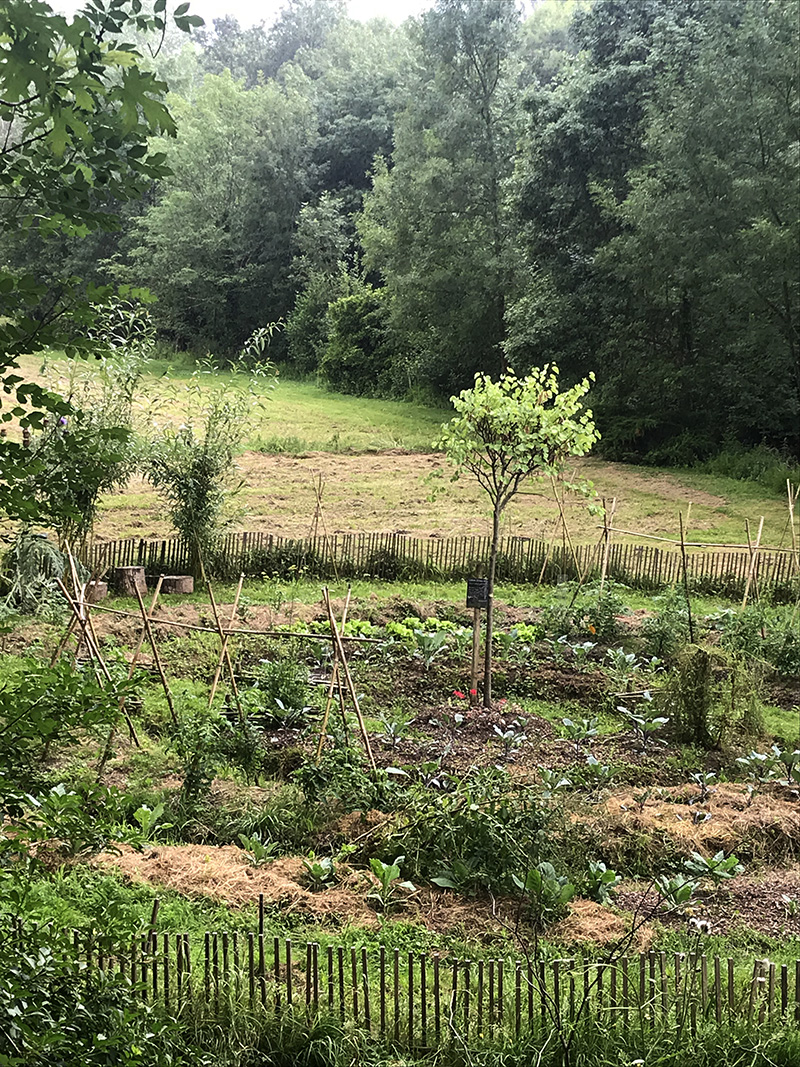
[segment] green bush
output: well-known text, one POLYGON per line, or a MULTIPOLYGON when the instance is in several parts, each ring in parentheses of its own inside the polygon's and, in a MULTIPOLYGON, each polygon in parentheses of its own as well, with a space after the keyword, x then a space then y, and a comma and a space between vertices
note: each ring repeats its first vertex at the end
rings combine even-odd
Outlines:
POLYGON ((689 646, 679 657, 657 701, 658 705, 669 718, 672 731, 677 741, 695 745, 705 749, 717 748, 737 735, 753 736, 763 732, 763 707, 759 697, 762 680, 758 666, 740 657, 732 656, 721 651, 689 646))
POLYGON ((177 1067, 182 1064, 204 1065, 211 1062, 175 1024, 141 996, 125 977, 79 963, 68 936, 53 929, 19 925, 11 915, 0 915, 0 1061, 4 1067, 152 1067, 177 1067))

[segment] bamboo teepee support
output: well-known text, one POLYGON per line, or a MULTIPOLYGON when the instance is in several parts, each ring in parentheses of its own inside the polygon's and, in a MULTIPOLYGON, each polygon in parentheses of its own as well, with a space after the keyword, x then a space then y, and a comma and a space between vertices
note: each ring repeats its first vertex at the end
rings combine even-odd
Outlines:
POLYGON ((607 574, 611 543, 611 536, 613 528, 613 522, 616 509, 617 499, 615 496, 612 500, 610 513, 604 511, 604 523, 603 530, 604 548, 601 572, 600 589, 600 594, 602 595, 607 574))
POLYGON ((750 565, 748 571, 748 575, 742 602, 742 608, 746 607, 750 589, 752 584, 756 569, 758 553, 764 524, 764 517, 762 516, 760 521, 758 533, 756 539, 755 545, 750 545, 749 528, 749 523, 746 524, 748 539, 748 543, 750 550, 750 565))
MULTIPOLYGON (((326 705, 321 726, 315 761, 318 765, 321 758, 322 751, 326 736, 327 726, 334 693, 334 689, 338 687, 341 699, 342 693, 339 675, 339 665, 338 652, 334 651, 334 658, 332 672, 327 696, 326 705)), ((347 620, 347 616, 351 597, 351 587, 348 585, 347 597, 342 616, 341 625, 343 630, 347 620)), ((342 715, 345 732, 347 729, 345 710, 342 702, 342 715)))
POLYGON ((335 649, 344 672, 346 684, 353 704, 361 735, 370 765, 373 771, 377 769, 369 738, 361 711, 357 696, 339 632, 333 612, 328 589, 326 586, 323 592, 335 649))
POLYGON ((694 626, 691 609, 691 605, 688 580, 688 572, 685 540, 684 533, 683 515, 679 512, 680 539, 681 549, 684 590, 687 608, 690 643, 695 644, 694 626))
POLYGON ((567 522, 563 501, 563 490, 560 498, 556 486, 555 478, 551 476, 551 484, 553 492, 560 514, 563 532, 570 549, 579 581, 582 577, 582 572, 579 560, 572 539, 567 522))
POLYGON ((225 630, 220 619, 218 610, 211 583, 206 573, 202 555, 200 555, 200 564, 203 581, 206 586, 217 632, 219 636, 222 648, 222 655, 226 663, 231 684, 231 688, 238 711, 240 719, 244 720, 244 712, 242 707, 231 659, 225 641, 225 630))
POLYGON ((229 629, 224 632, 221 639, 222 643, 220 653, 211 688, 209 697, 208 706, 212 706, 216 693, 222 669, 226 659, 228 644, 231 635, 230 629, 235 621, 242 590, 245 574, 241 573, 229 621, 229 629))
MULTIPOLYGON (((72 597, 61 579, 57 577, 56 582, 72 611, 83 633, 84 638, 91 657, 96 663, 107 682, 111 683, 112 679, 98 646, 86 619, 82 615, 80 606, 72 597)), ((136 747, 141 747, 135 729, 127 712, 123 707, 122 712, 132 740, 136 747)))

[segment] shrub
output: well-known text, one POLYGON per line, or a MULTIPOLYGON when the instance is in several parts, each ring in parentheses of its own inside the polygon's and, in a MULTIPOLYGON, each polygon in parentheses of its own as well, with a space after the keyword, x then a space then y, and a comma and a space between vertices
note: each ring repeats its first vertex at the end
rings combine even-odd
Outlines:
POLYGON ((679 742, 694 744, 706 749, 718 747, 733 734, 755 735, 763 731, 763 711, 759 696, 761 677, 757 666, 738 657, 731 657, 723 652, 691 646, 682 653, 659 698, 658 705, 670 718, 674 735, 679 742))

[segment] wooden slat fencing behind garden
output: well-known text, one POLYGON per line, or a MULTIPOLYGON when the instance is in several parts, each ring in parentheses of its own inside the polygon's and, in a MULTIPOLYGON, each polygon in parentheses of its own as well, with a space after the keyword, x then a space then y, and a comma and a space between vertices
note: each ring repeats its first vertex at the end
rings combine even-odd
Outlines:
MULTIPOLYGON (((417 538, 383 533, 318 536, 305 539, 289 539, 269 533, 231 533, 220 540, 206 568, 218 578, 233 579, 243 572, 250 577, 289 576, 295 574, 326 579, 367 577, 388 580, 462 580, 487 567, 490 538, 474 537, 446 538, 417 538)), ((589 578, 599 577, 603 558, 599 546, 551 547, 545 541, 512 536, 501 541, 497 575, 499 581, 554 583, 584 575, 589 578)), ((86 562, 93 567, 101 562, 110 568, 140 564, 150 574, 187 573, 191 568, 189 547, 178 538, 160 540, 126 539, 93 545, 86 553, 86 562)), ((607 577, 631 586, 654 590, 682 580, 682 562, 679 550, 617 542, 610 546, 607 577)), ((752 560, 748 551, 687 549, 687 571, 690 584, 698 591, 741 594, 746 584, 752 560)), ((760 587, 789 592, 797 580, 797 572, 791 551, 763 551, 758 551, 753 578, 760 587)))
POLYGON ((581 1018, 643 1032, 653 1028, 690 1035, 705 1025, 796 1026, 800 1020, 800 960, 784 965, 761 959, 736 967, 732 959, 696 953, 651 952, 604 961, 583 957, 543 960, 512 957, 474 960, 350 944, 299 943, 258 932, 209 932, 193 937, 180 933, 152 933, 121 950, 94 936, 75 933, 75 948, 90 966, 123 975, 139 987, 142 999, 164 1006, 179 1018, 184 1010, 196 1017, 224 1020, 243 1010, 279 1017, 324 1015, 363 1029, 381 1039, 414 1048, 432 1048, 451 1040, 470 1046, 549 1034, 557 1024, 569 1031, 581 1018))

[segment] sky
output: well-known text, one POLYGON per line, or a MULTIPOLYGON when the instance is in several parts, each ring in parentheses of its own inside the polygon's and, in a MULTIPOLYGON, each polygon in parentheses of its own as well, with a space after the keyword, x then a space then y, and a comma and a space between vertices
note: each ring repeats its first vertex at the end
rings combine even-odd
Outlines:
MULTIPOLYGON (((204 18, 209 26, 214 19, 229 14, 234 16, 244 26, 263 21, 268 24, 273 21, 282 4, 282 0, 191 0, 191 12, 204 18)), ((348 0, 348 10, 351 17, 362 21, 376 17, 386 18, 398 24, 411 15, 416 15, 433 5, 434 0, 348 0)))
MULTIPOLYGON (((234 16, 243 27, 262 22, 270 24, 283 6, 283 0, 190 0, 190 13, 202 16, 210 29, 214 19, 229 15, 234 16)), ((409 17, 420 13, 433 5, 434 0, 347 0, 348 11, 352 18, 363 21, 380 16, 397 24, 409 17)), ((53 7, 67 14, 72 14, 82 5, 81 0, 50 0, 53 7)), ((170 0, 168 7, 173 10, 178 0, 170 0)))

